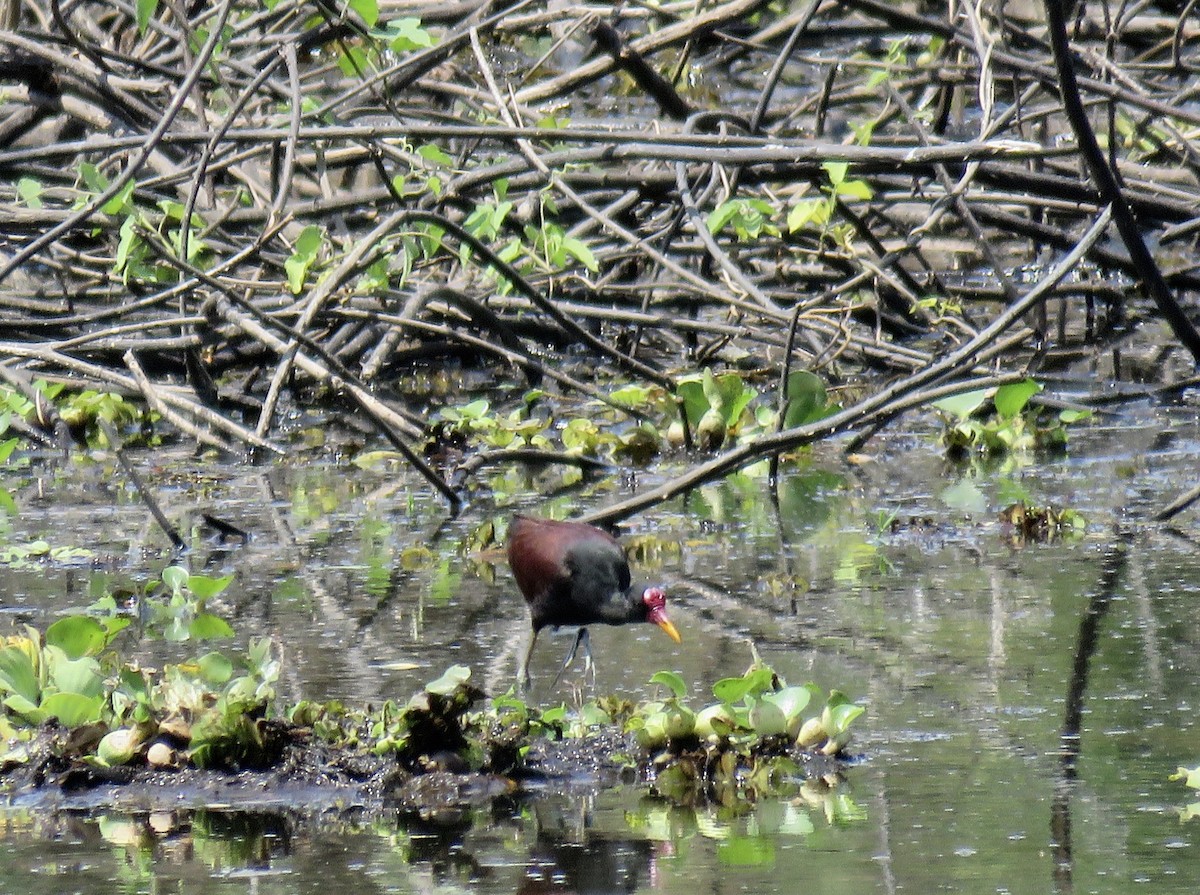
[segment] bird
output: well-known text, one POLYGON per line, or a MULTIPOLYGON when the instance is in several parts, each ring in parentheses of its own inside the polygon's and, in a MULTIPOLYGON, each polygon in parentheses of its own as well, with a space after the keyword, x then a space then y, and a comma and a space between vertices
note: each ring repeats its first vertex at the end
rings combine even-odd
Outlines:
POLYGON ((518 669, 517 684, 523 693, 530 687, 529 662, 540 631, 545 627, 576 626, 580 629, 559 674, 559 678, 583 646, 586 670, 594 674, 587 625, 596 624, 622 625, 633 622, 648 622, 658 626, 678 644, 683 639, 666 614, 666 593, 661 587, 634 587, 626 555, 616 538, 600 528, 585 523, 549 520, 515 513, 508 528, 507 555, 514 578, 531 612, 532 635, 518 669))

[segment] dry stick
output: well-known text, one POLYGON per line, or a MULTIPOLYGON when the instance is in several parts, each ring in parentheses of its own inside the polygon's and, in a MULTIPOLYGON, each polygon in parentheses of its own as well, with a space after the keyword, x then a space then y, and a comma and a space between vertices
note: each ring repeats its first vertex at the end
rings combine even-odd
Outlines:
POLYGON ((344 318, 369 320, 390 326, 432 334, 464 344, 547 378, 551 379, 568 388, 630 416, 637 417, 637 413, 626 406, 616 402, 593 387, 562 372, 555 366, 541 363, 525 351, 498 345, 473 334, 461 332, 448 325, 434 323, 417 318, 344 308, 340 308, 335 312, 344 318))
POLYGON ((142 499, 154 519, 170 540, 176 553, 186 552, 187 545, 177 529, 167 518, 135 469, 126 456, 120 438, 109 421, 98 417, 98 423, 108 439, 110 446, 120 465, 142 499))
POLYGON ((1060 92, 1064 108, 1093 181, 1102 199, 1113 211, 1114 221, 1132 261, 1156 305, 1175 335, 1191 354, 1195 363, 1200 363, 1200 335, 1171 291, 1145 241, 1115 175, 1098 143, 1081 100, 1071 59, 1064 14, 1065 0, 1045 0, 1050 38, 1060 82, 1060 92))
POLYGON ((374 396, 362 385, 351 378, 344 377, 323 366, 295 347, 297 343, 287 343, 273 334, 250 315, 236 310, 229 298, 224 296, 217 299, 217 308, 223 316, 281 357, 290 353, 296 365, 314 378, 348 394, 365 414, 373 421, 388 440, 423 477, 445 497, 455 512, 461 507, 462 499, 400 436, 401 431, 416 438, 421 432, 414 432, 406 419, 374 396))
MULTIPOLYGON (((223 137, 259 87, 267 80, 285 57, 277 57, 264 67, 258 75, 239 95, 231 108, 225 116, 223 124, 213 133, 212 138, 204 146, 194 170, 192 187, 189 192, 179 231, 180 258, 189 258, 188 250, 191 228, 191 219, 208 171, 211 159, 219 146, 223 137)), ((271 207, 272 216, 277 215, 281 204, 282 194, 271 207)), ((299 128, 298 111, 294 111, 294 127, 299 128)), ((274 221, 269 216, 267 227, 273 226, 274 221)), ((286 56, 290 62, 295 54, 292 49, 293 56, 286 56)), ((294 144, 289 140, 289 149, 294 144)))
MULTIPOLYGON (((664 27, 630 43, 630 50, 642 56, 649 56, 658 50, 700 34, 708 34, 723 23, 741 18, 768 4, 762 0, 734 0, 718 6, 689 20, 664 27)), ((515 95, 515 101, 522 107, 572 91, 611 72, 615 66, 611 58, 604 57, 591 60, 577 67, 570 72, 520 91, 515 95)))
MULTIPOLYGON (((105 387, 118 389, 131 396, 142 394, 136 379, 108 368, 89 363, 71 355, 48 349, 44 345, 6 342, 0 344, 0 354, 32 359, 56 368, 73 372, 105 387)), ((214 428, 228 432, 231 436, 283 456, 285 450, 204 406, 178 390, 159 389, 159 397, 166 403, 202 420, 214 428)), ((78 385, 78 378, 42 373, 42 378, 78 385)))
POLYGON ((161 140, 186 102, 194 86, 204 71, 214 50, 222 35, 224 24, 230 10, 232 0, 223 0, 217 19, 197 57, 163 114, 161 121, 146 138, 140 150, 135 157, 105 190, 64 221, 28 243, 21 249, 0 269, 0 282, 4 281, 15 270, 71 230, 88 219, 119 193, 135 176, 152 153, 157 150, 161 140))
MULTIPOLYGON (((860 169, 898 170, 918 172, 937 162, 952 163, 1000 158, 1037 159, 1074 156, 1074 149, 1044 147, 1028 141, 1012 140, 945 142, 928 147, 868 146, 786 137, 670 133, 658 135, 610 127, 587 126, 582 122, 569 128, 414 123, 392 124, 302 126, 295 138, 302 144, 370 143, 391 140, 490 140, 513 142, 522 139, 549 144, 584 144, 597 147, 600 160, 717 162, 728 165, 811 164, 816 174, 825 160, 845 160, 860 169)), ((90 153, 112 153, 140 146, 145 138, 93 136, 86 139, 0 152, 0 165, 13 166, 90 153)), ((249 126, 229 129, 225 134, 225 143, 255 147, 287 137, 279 127, 249 126)), ((212 141, 215 130, 167 132, 160 141, 163 146, 188 146, 212 141)), ((598 160, 595 153, 575 158, 569 153, 547 152, 542 158, 557 165, 598 160)), ((497 166, 481 169, 484 182, 502 175, 505 169, 497 166)), ((472 183, 470 173, 454 181, 472 183)), ((300 158, 301 163, 312 163, 311 157, 300 158)))
POLYGON ((699 485, 740 468, 766 454, 783 451, 846 431, 857 426, 870 424, 904 406, 908 396, 933 383, 974 365, 980 352, 987 349, 1008 328, 1044 298, 1085 256, 1107 227, 1112 211, 1106 207, 1074 249, 1019 301, 1011 305, 976 336, 942 359, 849 408, 817 422, 758 437, 718 456, 656 487, 613 505, 595 510, 581 517, 581 521, 591 522, 620 520, 643 509, 682 494, 699 485))
POLYGON ((133 350, 125 351, 123 359, 138 385, 148 405, 154 409, 177 428, 193 437, 199 442, 229 453, 235 453, 234 447, 211 433, 195 425, 181 414, 175 413, 160 396, 159 391, 151 381, 142 367, 133 350))
MULTIPOLYGON (((41 389, 37 388, 25 372, 5 364, 0 364, 0 377, 14 390, 24 397, 33 405, 35 418, 38 427, 46 432, 52 431, 57 445, 63 453, 65 459, 73 439, 69 427, 41 389)), ((21 418, 19 414, 15 414, 10 422, 21 418)))
MULTIPOLYGON (((604 215, 568 185, 542 161, 528 141, 517 139, 517 145, 522 153, 555 190, 563 194, 588 216, 600 223, 602 227, 648 255, 657 263, 696 285, 705 292, 712 292, 712 286, 650 246, 640 237, 618 224, 611 218, 604 215)), ((550 302, 531 290, 527 295, 561 324, 594 348, 611 357, 623 366, 662 386, 670 391, 674 391, 674 383, 671 378, 638 360, 605 345, 565 316, 550 302)), ((492 91, 500 113, 508 119, 509 113, 476 35, 472 32, 472 43, 478 63, 492 91)))

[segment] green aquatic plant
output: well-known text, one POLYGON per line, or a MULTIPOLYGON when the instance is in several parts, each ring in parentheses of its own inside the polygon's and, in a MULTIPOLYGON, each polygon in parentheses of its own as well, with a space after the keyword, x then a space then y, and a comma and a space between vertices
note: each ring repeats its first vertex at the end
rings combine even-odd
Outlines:
POLYGON ((976 453, 993 456, 1000 456, 1036 450, 1063 449, 1067 442, 1067 426, 1090 418, 1090 410, 1064 409, 1054 413, 1031 403, 1032 399, 1043 387, 1031 378, 997 387, 965 392, 935 401, 932 406, 941 413, 945 422, 941 440, 952 458, 964 458, 976 453))
MULTIPOLYGON (((1175 773, 1168 778, 1172 781, 1182 781, 1184 785, 1194 789, 1200 789, 1200 766, 1189 768, 1180 766, 1175 773)), ((1188 804, 1180 810, 1181 821, 1188 821, 1200 815, 1200 801, 1188 804)))

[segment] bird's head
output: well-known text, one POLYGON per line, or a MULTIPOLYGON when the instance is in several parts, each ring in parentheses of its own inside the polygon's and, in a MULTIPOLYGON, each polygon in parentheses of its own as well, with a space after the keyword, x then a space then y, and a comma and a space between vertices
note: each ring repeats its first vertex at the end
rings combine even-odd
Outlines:
POLYGON ((647 621, 658 626, 677 643, 681 643, 681 636, 666 614, 666 594, 663 589, 656 587, 649 587, 643 593, 642 599, 647 611, 647 621))

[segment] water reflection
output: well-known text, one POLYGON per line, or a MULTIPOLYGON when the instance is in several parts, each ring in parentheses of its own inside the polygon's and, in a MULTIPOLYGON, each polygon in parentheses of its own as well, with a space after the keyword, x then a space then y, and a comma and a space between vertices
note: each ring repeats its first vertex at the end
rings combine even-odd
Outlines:
MULTIPOLYGON (((851 468, 833 450, 797 462, 774 503, 763 478, 751 471, 697 490, 628 527, 639 567, 670 586, 684 644, 602 628, 594 630, 600 689, 644 698, 652 671, 673 668, 702 703, 716 680, 745 671, 752 644, 790 682, 836 686, 869 706, 853 748, 864 753, 833 802, 809 802, 804 789, 733 804, 677 804, 632 787, 570 797, 554 792, 469 812, 447 827, 389 815, 234 819, 234 815, 35 815, 11 808, 4 814, 0 887, 7 891, 128 890, 246 891, 249 875, 257 891, 323 891, 336 884, 374 891, 495 891, 686 890, 781 892, 836 884, 849 891, 1125 892, 1138 879, 1167 894, 1200 889, 1200 822, 1181 824, 1176 813, 1192 794, 1167 776, 1198 761, 1195 695, 1200 676, 1200 617, 1194 612, 1200 556, 1188 539, 1152 528, 1112 534, 1131 505, 1147 506, 1192 485, 1199 446, 1193 410, 1147 408, 1146 417, 1081 431, 1062 461, 1007 468, 949 469, 929 440, 901 434, 875 442, 875 461, 851 468), (1082 536, 1038 544, 1007 539, 995 518, 1016 493, 1081 512, 1089 524, 1082 536), (1153 436, 1169 424, 1176 437, 1160 447, 1153 436), (1125 552, 1120 575, 1108 575, 1114 553, 1125 552)), ((271 635, 285 656, 283 699, 402 700, 453 661, 467 664, 496 691, 507 686, 527 624, 524 607, 484 535, 507 517, 509 494, 528 501, 528 483, 502 476, 491 482, 497 498, 454 520, 391 470, 187 468, 182 475, 146 472, 182 531, 195 534, 191 569, 237 576, 215 607, 244 638, 271 635), (212 509, 254 537, 245 545, 207 540, 201 513, 212 509)), ((134 589, 159 572, 168 548, 134 497, 112 486, 115 470, 98 466, 25 470, 10 489, 21 512, 8 519, 8 541, 90 545, 91 559, 13 560, 4 566, 4 614, 42 627, 116 589, 134 589)), ((538 507, 563 514, 613 498, 625 485, 618 480, 538 507)), ((131 647, 148 665, 193 654, 193 645, 145 641, 131 647)), ((543 705, 576 701, 571 688, 547 686, 534 694, 543 705)), ((547 652, 534 680, 551 681, 564 646, 547 652)))

